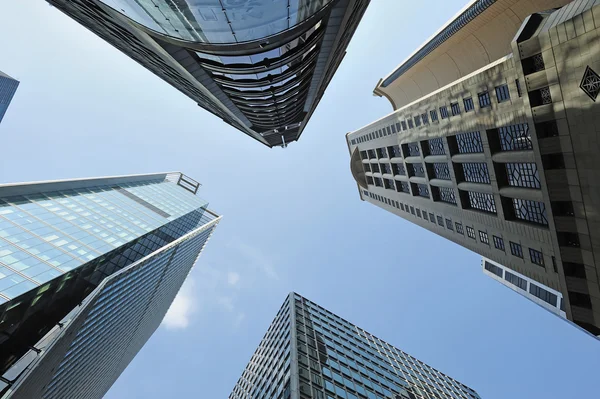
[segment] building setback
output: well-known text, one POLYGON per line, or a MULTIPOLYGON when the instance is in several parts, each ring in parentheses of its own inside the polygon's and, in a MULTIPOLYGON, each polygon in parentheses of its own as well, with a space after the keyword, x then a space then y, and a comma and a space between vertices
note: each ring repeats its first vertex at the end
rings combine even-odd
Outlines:
POLYGON ((156 174, 55 181, 6 185, 0 185, 0 396, 4 399, 39 398, 102 397, 157 328, 181 286, 220 219, 217 215, 207 209, 207 202, 195 195, 200 184, 180 173, 156 174))
POLYGON ((16 91, 20 82, 0 71, 0 122, 1 122, 16 91))
POLYGON ((343 58, 347 47, 370 0, 319 0, 223 1, 157 0, 150 2, 130 0, 46 0, 51 4, 114 46, 195 101, 202 107, 264 145, 285 147, 290 142, 298 140, 343 58))
POLYGON ((597 99, 600 88, 600 47, 596 38, 600 30, 600 2, 596 0, 578 0, 557 9, 543 10, 566 2, 500 1, 495 2, 475 1, 387 78, 379 82, 375 92, 389 98, 396 109, 393 113, 358 130, 347 134, 352 173, 358 184, 361 198, 455 242, 562 295, 556 305, 566 318, 595 336, 600 335, 600 186, 598 182, 600 167, 598 136, 600 132, 600 110, 597 99), (452 76, 431 76, 430 90, 424 91, 425 62, 452 62, 452 54, 460 54, 462 42, 473 43, 477 38, 488 51, 471 51, 462 64, 457 63, 452 76), (512 15, 536 5, 541 8, 530 16, 522 16, 523 22, 511 35, 509 46, 493 43, 506 35, 502 31, 495 37, 492 28, 511 24, 486 22, 495 15, 512 15), (490 51, 503 48, 511 50, 498 58, 490 58, 490 51), (455 40, 447 27, 452 27, 461 40, 455 40), (432 81, 443 82, 441 88, 432 81))
POLYGON ((386 399, 390 398, 401 399, 450 398, 479 399, 479 395, 468 387, 316 304, 292 292, 286 299, 229 397, 231 399, 257 398, 280 399, 386 399))

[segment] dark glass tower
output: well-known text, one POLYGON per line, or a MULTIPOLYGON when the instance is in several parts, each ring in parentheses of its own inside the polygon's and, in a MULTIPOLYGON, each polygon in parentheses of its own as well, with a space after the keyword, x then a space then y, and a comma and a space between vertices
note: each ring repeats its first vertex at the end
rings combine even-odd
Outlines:
POLYGON ((19 82, 13 78, 7 75, 0 71, 0 122, 1 122, 12 99, 17 89, 19 82))
POLYGON ((128 55, 194 100, 201 106, 251 137, 268 146, 285 146, 299 138, 345 54, 345 50, 370 0, 155 0, 46 0, 128 55))
POLYGON ((0 395, 4 398, 39 398, 102 397, 157 328, 220 218, 207 209, 207 202, 195 195, 199 184, 179 173, 171 173, 6 185, 0 186, 0 395))
POLYGON ((262 398, 267 399, 412 399, 447 398, 480 399, 479 395, 470 388, 427 365, 325 309, 295 293, 290 293, 271 325, 228 399, 262 398))

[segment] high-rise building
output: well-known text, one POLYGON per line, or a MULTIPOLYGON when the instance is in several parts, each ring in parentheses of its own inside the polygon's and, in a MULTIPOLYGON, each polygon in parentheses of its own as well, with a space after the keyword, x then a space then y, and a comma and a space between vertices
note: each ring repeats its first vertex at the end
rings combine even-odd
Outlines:
POLYGON ((290 293, 286 299, 229 397, 229 399, 261 398, 270 399, 405 399, 452 398, 475 399, 481 398, 475 391, 331 312, 295 293, 290 293))
POLYGON ((160 324, 171 303, 220 219, 217 215, 207 209, 207 202, 196 195, 200 184, 180 173, 156 174, 0 185, 0 398, 33 398, 102 397, 160 324))
POLYGON ((0 122, 1 122, 16 91, 20 82, 0 71, 0 122))
POLYGON ((600 31, 600 1, 577 0, 559 9, 542 10, 563 5, 567 1, 502 1, 474 1, 378 85, 375 92, 389 98, 395 110, 390 114, 356 131, 346 134, 351 157, 351 171, 358 185, 361 198, 465 247, 561 294, 566 317, 595 336, 600 335, 600 189, 597 177, 600 172, 600 148, 597 138, 599 132, 600 50, 596 36, 600 31))
POLYGON ((273 0, 267 1, 245 0, 200 1, 184 0, 46 0, 53 5, 120 50, 195 101, 202 107, 264 145, 285 147, 290 142, 298 140, 343 58, 347 47, 370 0, 273 0))

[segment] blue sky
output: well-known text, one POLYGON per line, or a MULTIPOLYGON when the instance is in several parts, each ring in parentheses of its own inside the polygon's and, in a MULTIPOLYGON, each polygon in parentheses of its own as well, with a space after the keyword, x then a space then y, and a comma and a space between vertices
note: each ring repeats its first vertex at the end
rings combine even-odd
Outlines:
POLYGON ((478 255, 360 200, 349 169, 349 157, 344 135, 392 111, 387 100, 371 96, 375 84, 461 8, 466 0, 373 1, 348 49, 348 53, 301 138, 286 149, 269 149, 239 133, 42 0, 21 0, 0 2, 0 69, 22 81, 1 125, 0 182, 9 182, 180 170, 203 183, 200 193, 223 218, 182 292, 172 313, 106 395, 109 399, 182 397, 227 398, 287 293, 294 290, 478 391, 484 399, 587 398, 597 397, 600 343, 482 274, 478 255))

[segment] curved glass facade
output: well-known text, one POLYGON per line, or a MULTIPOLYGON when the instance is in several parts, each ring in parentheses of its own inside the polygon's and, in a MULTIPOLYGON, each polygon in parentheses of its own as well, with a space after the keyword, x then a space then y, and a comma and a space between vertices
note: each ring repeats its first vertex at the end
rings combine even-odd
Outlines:
POLYGON ((262 39, 285 31, 306 20, 333 0, 102 0, 102 2, 142 25, 159 33, 178 39, 195 42, 219 44, 240 43, 262 39))

